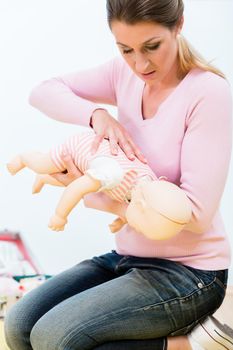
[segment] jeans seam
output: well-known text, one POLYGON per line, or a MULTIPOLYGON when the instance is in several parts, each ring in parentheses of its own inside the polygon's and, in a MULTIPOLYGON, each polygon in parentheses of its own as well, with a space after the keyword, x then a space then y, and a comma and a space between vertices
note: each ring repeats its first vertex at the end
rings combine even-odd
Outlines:
POLYGON ((170 303, 174 301, 180 301, 184 300, 193 296, 202 290, 203 290, 210 286, 214 284, 215 280, 209 284, 204 286, 205 287, 199 288, 197 289, 193 291, 193 292, 182 297, 170 298, 172 299, 165 300, 161 302, 156 303, 145 306, 138 309, 135 311, 140 310, 144 310, 144 311, 154 307, 170 303))
POLYGON ((191 268, 184 265, 183 267, 186 269, 186 274, 188 270, 189 274, 191 274, 192 277, 194 277, 197 283, 200 282, 204 285, 203 286, 207 287, 212 284, 215 281, 216 277, 216 273, 213 277, 213 280, 207 284, 203 281, 203 279, 197 274, 199 273, 195 273, 195 269, 189 269, 191 268))
POLYGON ((121 264, 127 260, 128 258, 128 256, 124 256, 124 257, 120 259, 120 260, 116 265, 114 270, 116 273, 119 269, 121 264))
POLYGON ((224 284, 220 279, 216 277, 215 280, 215 281, 222 289, 226 290, 226 286, 224 284))
POLYGON ((86 334, 84 330, 86 328, 84 328, 80 330, 79 333, 73 332, 77 330, 74 330, 74 329, 67 334, 64 339, 64 341, 61 341, 63 342, 59 344, 59 346, 58 350, 60 349, 60 346, 62 346, 61 349, 62 350, 65 348, 63 347, 69 345, 70 340, 71 340, 70 336, 74 333, 76 337, 81 333, 85 335, 91 339, 97 344, 95 345, 99 345, 99 344, 93 337, 88 334, 86 334))
MULTIPOLYGON (((81 333, 86 335, 94 341, 95 341, 98 346, 99 343, 94 337, 90 335, 85 333, 85 329, 89 326, 95 326, 97 323, 97 325, 102 321, 109 318, 109 314, 106 315, 98 316, 96 318, 84 323, 81 327, 80 326, 77 332, 77 328, 73 328, 65 337, 64 340, 68 340, 69 343, 69 339, 66 338, 69 338, 75 331, 75 334, 76 336, 81 333)), ((128 316, 130 311, 132 313, 140 310, 140 309, 126 308, 123 309, 118 311, 112 312, 110 314, 116 316, 121 315, 126 313, 128 316)), ((67 343, 63 344, 65 343, 63 341, 62 346, 67 345, 67 343)))

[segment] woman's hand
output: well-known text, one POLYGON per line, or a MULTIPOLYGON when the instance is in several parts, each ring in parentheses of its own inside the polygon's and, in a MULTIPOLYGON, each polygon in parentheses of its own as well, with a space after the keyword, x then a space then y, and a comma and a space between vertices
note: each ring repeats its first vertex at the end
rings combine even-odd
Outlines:
POLYGON ((104 138, 109 140, 110 144, 111 153, 115 156, 118 152, 119 145, 123 151, 130 160, 134 160, 135 156, 144 163, 147 163, 146 159, 141 152, 134 142, 125 128, 104 109, 98 109, 93 112, 91 120, 91 124, 96 134, 96 137, 92 145, 92 149, 91 150, 93 154, 96 152, 101 142, 104 138))
POLYGON ((64 163, 66 167, 67 171, 65 173, 59 172, 61 173, 56 173, 50 175, 65 186, 69 185, 71 182, 78 178, 82 176, 83 174, 75 165, 70 155, 64 153, 62 156, 62 160, 64 163))

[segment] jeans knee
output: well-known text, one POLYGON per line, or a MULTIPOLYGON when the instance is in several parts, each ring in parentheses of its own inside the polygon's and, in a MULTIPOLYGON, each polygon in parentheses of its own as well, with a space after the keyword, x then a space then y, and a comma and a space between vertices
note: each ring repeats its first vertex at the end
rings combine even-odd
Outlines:
POLYGON ((32 330, 30 336, 30 342, 33 350, 63 350, 67 349, 71 350, 82 349, 93 349, 97 344, 93 337, 89 335, 88 326, 84 328, 82 325, 78 325, 74 328, 71 324, 69 327, 70 328, 62 327, 62 321, 60 326, 56 326, 44 316, 35 325, 32 330))
POLYGON ((41 329, 37 324, 35 324, 30 334, 30 341, 31 345, 33 348, 35 350, 43 349, 42 341, 44 344, 45 339, 44 338, 44 334, 42 334, 41 329))
POLYGON ((44 322, 43 318, 39 319, 32 329, 30 335, 30 342, 33 349, 34 350, 61 350, 62 332, 57 332, 55 326, 53 329, 52 324, 50 326, 44 322))
POLYGON ((27 325, 24 318, 22 313, 18 312, 16 305, 15 305, 8 311, 4 321, 5 333, 6 341, 9 347, 15 348, 13 344, 21 344, 22 340, 22 339, 27 331, 27 325))

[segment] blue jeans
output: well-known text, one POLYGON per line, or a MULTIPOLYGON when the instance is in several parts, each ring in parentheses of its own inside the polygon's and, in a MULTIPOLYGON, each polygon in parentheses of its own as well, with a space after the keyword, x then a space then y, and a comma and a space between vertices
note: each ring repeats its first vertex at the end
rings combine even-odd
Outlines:
POLYGON ((143 258, 119 255, 114 251, 80 263, 73 267, 53 277, 26 295, 11 308, 5 320, 5 329, 7 342, 11 350, 82 350, 91 349, 106 350, 155 349, 159 350, 166 349, 166 336, 171 335, 179 335, 188 333, 200 320, 213 313, 221 304, 225 295, 227 276, 227 270, 215 271, 198 270, 167 260, 155 258, 143 258))

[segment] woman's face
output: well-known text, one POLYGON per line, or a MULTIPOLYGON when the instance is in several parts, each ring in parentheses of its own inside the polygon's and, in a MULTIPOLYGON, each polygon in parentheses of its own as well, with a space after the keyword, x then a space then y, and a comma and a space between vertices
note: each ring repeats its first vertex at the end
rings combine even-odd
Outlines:
POLYGON ((150 22, 140 22, 132 25, 119 21, 113 21, 111 26, 112 32, 115 38, 120 51, 125 60, 137 76, 143 80, 149 85, 155 85, 160 82, 164 81, 165 82, 170 80, 173 75, 177 76, 178 66, 178 61, 177 54, 178 50, 177 41, 177 34, 179 34, 181 27, 177 27, 172 30, 162 25, 150 22))

